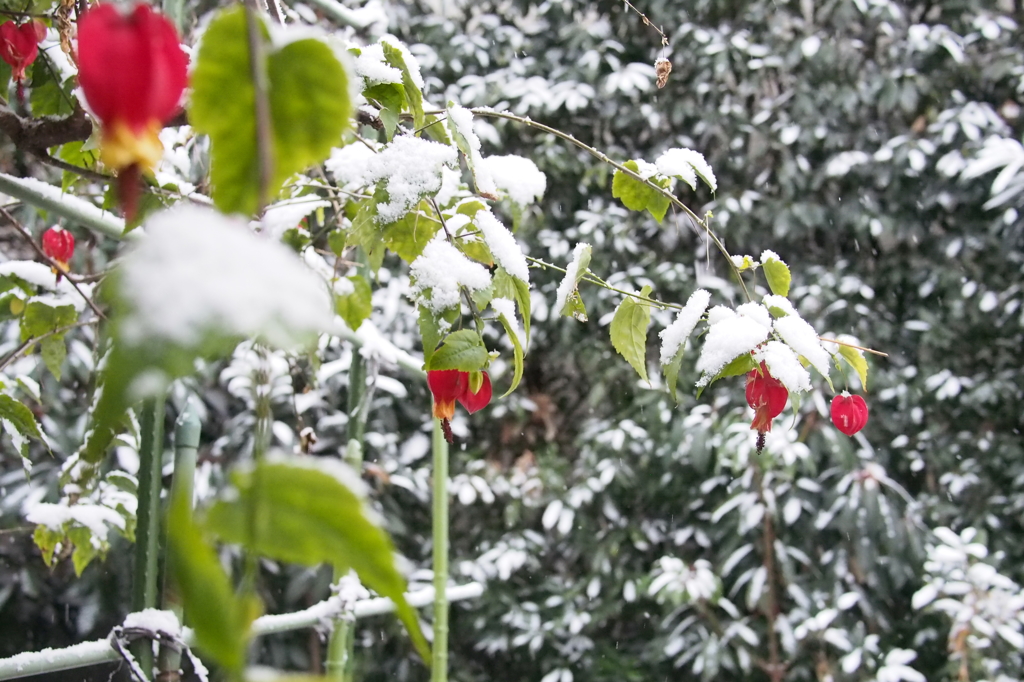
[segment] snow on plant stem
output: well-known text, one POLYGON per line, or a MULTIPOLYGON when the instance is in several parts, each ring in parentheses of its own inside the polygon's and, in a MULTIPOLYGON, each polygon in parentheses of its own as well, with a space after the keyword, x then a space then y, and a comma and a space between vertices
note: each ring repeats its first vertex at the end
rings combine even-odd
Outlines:
POLYGON ((479 227, 495 261, 511 275, 525 282, 529 283, 529 270, 527 262, 518 243, 510 232, 493 214, 490 210, 477 212, 474 223, 479 227))
POLYGON ((561 314, 569 297, 577 288, 579 280, 582 276, 579 271, 582 258, 586 253, 589 260, 591 245, 587 243, 579 242, 574 249, 571 261, 567 266, 565 275, 557 288, 555 303, 553 310, 557 314, 561 314))
POLYGON ((514 155, 485 157, 482 162, 482 167, 489 173, 498 189, 504 192, 512 202, 520 206, 526 206, 541 198, 545 193, 547 184, 545 175, 531 159, 514 155))

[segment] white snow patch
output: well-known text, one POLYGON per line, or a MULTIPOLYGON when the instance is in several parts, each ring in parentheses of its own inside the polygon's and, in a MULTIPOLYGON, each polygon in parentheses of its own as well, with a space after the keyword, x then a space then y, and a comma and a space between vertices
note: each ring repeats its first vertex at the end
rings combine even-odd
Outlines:
POLYGON ((662 175, 679 178, 688 184, 692 189, 696 189, 696 177, 698 176, 710 187, 713 192, 717 190, 717 179, 711 167, 701 153, 687 148, 673 148, 663 153, 655 162, 658 170, 662 175))
POLYGON ((457 104, 451 103, 448 107, 447 112, 449 121, 454 130, 465 139, 469 147, 468 154, 468 162, 472 171, 478 193, 487 197, 496 198, 498 189, 483 158, 481 151, 481 142, 473 128, 473 115, 471 111, 457 104))
POLYGON ((729 307, 720 305, 711 308, 708 312, 708 325, 714 325, 722 321, 736 317, 737 313, 729 307))
POLYGON ((424 249, 421 255, 410 265, 410 276, 413 281, 413 289, 420 303, 436 313, 460 304, 460 286, 464 286, 473 291, 485 289, 490 285, 491 277, 487 270, 481 265, 470 260, 453 246, 446 241, 443 234, 439 233, 424 249), (427 291, 431 292, 429 299, 424 295, 427 291))
POLYGON ((697 383, 698 387, 707 386, 715 376, 731 361, 744 353, 749 352, 768 337, 769 331, 764 325, 752 318, 745 316, 735 315, 721 320, 711 325, 697 363, 697 370, 703 373, 697 383))
POLYGON ((162 633, 176 639, 181 638, 181 625, 173 611, 148 608, 140 612, 128 613, 123 622, 123 628, 128 629, 140 629, 149 632, 162 633))
POLYGON ((55 291, 57 287, 56 275, 49 266, 33 261, 8 261, 0 264, 0 276, 13 276, 19 278, 32 285, 44 288, 50 291, 55 291))
POLYGON ((529 284, 529 270, 527 262, 518 243, 512 234, 493 214, 490 210, 478 211, 474 219, 475 224, 482 232, 484 239, 496 262, 511 275, 529 284))
POLYGON ((830 353, 822 346, 817 333, 811 325, 797 315, 788 315, 775 321, 775 330, 779 335, 794 351, 808 360, 814 368, 826 378, 829 374, 830 353))
POLYGON ((386 44, 397 49, 401 52, 402 56, 411 78, 416 87, 423 91, 424 83, 418 60, 413 55, 405 44, 394 36, 389 34, 382 37, 380 41, 382 44, 386 44))
POLYGON ((793 392, 809 391, 811 387, 809 373, 801 364, 796 353, 787 345, 779 341, 772 340, 754 351, 754 356, 757 361, 765 363, 771 375, 781 382, 788 391, 793 392))
POLYGON ((333 151, 325 165, 340 183, 367 186, 386 179, 385 189, 390 201, 377 205, 378 221, 384 223, 395 222, 418 203, 423 196, 438 192, 441 187, 441 169, 457 163, 457 154, 453 147, 411 136, 399 136, 377 154, 350 149, 361 145, 352 145, 333 151))
POLYGON ((662 365, 670 364, 679 350, 693 331, 696 325, 708 307, 710 300, 710 293, 703 289, 697 289, 689 298, 686 304, 677 316, 676 320, 659 334, 662 341, 660 359, 662 365))
POLYGON ((352 60, 356 74, 364 80, 367 86, 381 84, 402 83, 402 74, 400 70, 387 64, 381 43, 360 47, 360 54, 352 60))
POLYGON ((194 346, 209 330, 244 336, 264 335, 271 345, 288 346, 310 333, 331 328, 334 316, 326 287, 288 247, 253 234, 242 220, 226 217, 211 209, 186 205, 156 214, 146 222, 147 235, 124 259, 121 269, 120 293, 132 309, 121 330, 123 338, 129 345, 139 345, 153 338, 194 346))
POLYGON ((259 226, 261 231, 271 236, 278 241, 287 230, 298 227, 299 223, 306 217, 321 208, 329 208, 331 203, 316 196, 304 196, 278 202, 268 207, 260 221, 255 221, 250 225, 254 227, 259 226))
POLYGON ((591 245, 586 243, 577 243, 573 253, 572 259, 566 269, 566 273, 564 277, 557 288, 555 304, 553 309, 556 315, 561 315, 569 296, 577 289, 577 279, 582 256, 591 250, 591 245))
POLYGON ((764 306, 769 309, 776 308, 786 313, 786 315, 798 315, 790 300, 786 297, 773 294, 764 295, 763 302, 764 306))
POLYGON ((546 190, 546 176, 531 159, 514 155, 506 156, 490 156, 482 159, 482 165, 490 174, 498 189, 504 191, 511 201, 520 206, 526 206, 541 198, 546 190))
POLYGON ((762 305, 755 302, 748 302, 737 307, 736 312, 740 315, 752 319, 760 324, 770 331, 772 327, 772 321, 771 316, 767 308, 762 305))

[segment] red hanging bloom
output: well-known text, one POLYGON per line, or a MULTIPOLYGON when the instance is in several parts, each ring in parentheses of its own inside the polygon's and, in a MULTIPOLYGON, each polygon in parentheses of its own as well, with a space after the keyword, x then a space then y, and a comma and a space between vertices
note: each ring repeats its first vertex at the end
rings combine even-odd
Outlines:
POLYGON ((38 54, 38 43, 46 36, 46 26, 38 20, 32 20, 18 26, 14 21, 7 22, 0 25, 0 56, 12 69, 12 77, 17 84, 18 99, 23 101, 23 84, 26 68, 33 63, 38 54))
POLYGON ((187 82, 188 57, 181 49, 177 33, 172 23, 142 3, 127 14, 111 4, 104 4, 88 10, 78 23, 78 53, 79 81, 89 106, 102 123, 101 160, 112 169, 128 171, 125 181, 120 182, 126 215, 134 212, 133 196, 125 194, 138 190, 132 186, 140 169, 154 170, 162 155, 163 148, 158 136, 162 127, 176 112, 187 82))
POLYGON ((427 372, 428 385, 433 396, 433 415, 441 420, 447 441, 452 442, 449 420, 454 416, 456 400, 471 414, 488 405, 492 396, 492 389, 488 373, 484 371, 478 374, 480 383, 475 392, 472 386, 473 382, 471 373, 452 369, 453 370, 432 370, 427 372))
POLYGON ((773 419, 779 415, 784 409, 788 399, 788 390, 775 378, 770 374, 765 363, 761 363, 760 370, 752 370, 747 374, 746 395, 747 404, 756 412, 751 428, 761 433, 770 432, 773 419))
POLYGON ((833 399, 830 410, 832 421, 839 430, 848 436, 852 436, 861 430, 866 425, 869 415, 869 410, 865 400, 860 395, 851 395, 845 391, 833 399))
POLYGON ((58 226, 54 226, 45 231, 42 237, 42 245, 44 253, 55 262, 65 273, 68 269, 68 265, 74 253, 75 242, 74 235, 58 226))

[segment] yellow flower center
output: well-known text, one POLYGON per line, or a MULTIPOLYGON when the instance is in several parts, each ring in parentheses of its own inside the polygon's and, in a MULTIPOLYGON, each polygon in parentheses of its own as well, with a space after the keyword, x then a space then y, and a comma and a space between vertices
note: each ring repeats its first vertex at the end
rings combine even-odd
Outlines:
POLYGON ((159 139, 160 123, 154 119, 145 129, 139 132, 134 131, 123 122, 117 121, 103 130, 101 144, 101 161, 108 167, 119 170, 137 163, 141 168, 151 171, 155 169, 162 157, 163 146, 159 139))

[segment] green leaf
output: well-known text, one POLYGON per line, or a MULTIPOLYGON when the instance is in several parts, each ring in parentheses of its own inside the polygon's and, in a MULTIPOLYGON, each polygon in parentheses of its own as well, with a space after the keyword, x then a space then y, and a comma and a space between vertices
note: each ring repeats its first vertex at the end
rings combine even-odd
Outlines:
POLYGON ((64 338, 64 334, 55 334, 45 338, 40 343, 41 354, 46 366, 54 377, 59 381, 61 377, 62 366, 67 354, 66 345, 64 338))
POLYGON ((21 319, 21 336, 22 342, 37 338, 61 328, 74 324, 77 319, 77 314, 73 306, 65 305, 53 307, 37 300, 32 300, 27 303, 21 319))
POLYGON ((860 379, 863 389, 867 392, 867 383, 868 365, 865 356, 861 350, 849 346, 839 345, 839 353, 844 360, 856 371, 860 379))
POLYGON ((336 311, 353 331, 358 329, 362 322, 369 317, 372 311, 372 289, 366 279, 359 275, 354 275, 347 278, 353 285, 354 290, 351 294, 335 296, 335 307, 336 311))
POLYGON ((349 128, 352 110, 348 89, 348 76, 330 47, 321 40, 310 38, 289 43, 269 56, 267 66, 270 85, 270 105, 274 131, 275 175, 274 191, 291 175, 326 159, 334 147, 341 145, 343 133, 349 128))
POLYGON ((389 65, 400 70, 402 74, 404 94, 408 111, 412 112, 414 128, 419 130, 425 125, 425 117, 423 107, 423 98, 421 90, 417 85, 406 62, 402 51, 397 47, 391 45, 385 41, 381 41, 385 60, 389 65))
POLYGON ((672 360, 664 369, 664 374, 670 395, 675 402, 678 403, 677 388, 678 376, 684 355, 686 342, 684 341, 679 348, 672 360))
POLYGON ((377 206, 379 202, 387 200, 385 191, 378 190, 373 197, 359 202, 356 214, 352 219, 352 226, 349 233, 352 239, 353 244, 361 247, 366 255, 369 267, 372 272, 376 273, 382 264, 385 250, 383 231, 377 222, 377 206))
POLYGON ((258 603, 235 595, 228 576, 224 571, 214 550, 203 539, 200 531, 191 518, 190 501, 179 495, 173 502, 168 513, 167 536, 168 541, 167 566, 182 601, 188 621, 194 630, 199 648, 225 668, 237 675, 244 668, 250 627, 258 612, 258 603))
POLYGON ((8 395, 0 394, 0 419, 5 427, 8 423, 17 433, 10 434, 22 457, 28 457, 28 438, 34 438, 42 440, 42 436, 33 413, 26 405, 8 395))
MULTIPOLYGON (((625 298, 615 312, 610 328, 611 341, 615 349, 638 373, 643 380, 649 382, 646 369, 646 351, 647 333, 651 317, 649 304, 630 296, 625 298)), ((648 297, 651 292, 651 286, 644 286, 640 293, 641 297, 648 297)))
POLYGON ((80 576, 91 561, 98 556, 103 557, 109 547, 97 547, 94 543, 94 538, 90 529, 83 526, 74 526, 68 529, 67 536, 68 541, 73 544, 75 549, 72 554, 72 561, 76 576, 80 576))
POLYGON ((506 392, 502 397, 510 395, 518 386, 523 375, 524 367, 524 352, 522 346, 513 326, 513 321, 508 320, 504 314, 499 314, 499 320, 504 327, 509 338, 513 346, 514 366, 513 378, 510 386, 506 392))
MULTIPOLYGON (((629 210, 642 211, 647 210, 661 224, 670 204, 669 198, 646 183, 638 180, 620 170, 616 170, 613 176, 612 191, 613 197, 620 199, 629 210)), ((657 179, 650 180, 662 188, 667 188, 670 182, 669 178, 657 179)), ((622 165, 635 172, 639 172, 639 164, 635 161, 631 160, 622 165)))
POLYGON ((49 567, 53 565, 54 555, 57 545, 63 541, 65 536, 63 530, 55 531, 44 525, 41 524, 36 526, 33 535, 34 542, 41 552, 44 564, 49 567))
POLYGON ((785 297, 788 296, 791 282, 791 274, 789 268, 783 261, 770 257, 762 265, 769 287, 774 294, 785 297))
POLYGON ((352 567, 367 587, 394 601, 400 618, 408 629, 415 645, 425 660, 430 660, 429 647, 420 630, 416 614, 404 598, 406 583, 395 562, 393 544, 360 494, 361 482, 355 472, 340 462, 293 458, 286 460, 264 461, 247 471, 236 471, 232 478, 239 497, 217 502, 208 514, 208 526, 227 541, 245 544, 252 551, 278 560, 312 566, 328 561, 340 572, 352 567))
POLYGON ((51 116, 57 116, 61 117, 69 115, 74 111, 73 99, 70 95, 70 87, 62 88, 60 83, 54 77, 55 70, 41 52, 32 66, 31 91, 29 99, 34 117, 51 116))
POLYGON ((426 366, 427 370, 435 370, 456 369, 462 371, 476 371, 484 369, 488 362, 489 356, 483 341, 474 330, 461 330, 448 335, 441 346, 432 354, 426 366))
MULTIPOLYGON (((210 135, 212 147, 211 179, 215 204, 223 211, 252 215, 258 206, 259 172, 255 110, 255 88, 252 81, 245 14, 241 6, 223 11, 212 21, 204 35, 191 80, 193 90, 189 114, 196 131, 210 135)), ((269 188, 270 195, 275 195, 288 177, 327 157, 331 148, 340 144, 342 134, 349 124, 351 112, 346 73, 329 46, 317 39, 305 39, 290 43, 267 55, 266 65, 272 134, 273 170, 269 188)), ((260 18, 259 32, 267 49, 270 44, 265 26, 260 18)))
MULTIPOLYGON (((256 144, 255 89, 252 80, 244 9, 239 6, 221 12, 209 25, 203 37, 190 81, 192 88, 188 118, 196 131, 209 135, 212 146, 211 179, 215 204, 223 211, 251 215, 256 210, 259 173, 256 144)), ((260 21, 260 32, 265 42, 268 34, 260 21)))
POLYGON ((380 106, 379 116, 383 124, 388 142, 392 139, 397 128, 405 99, 404 85, 395 83, 385 83, 372 86, 363 91, 364 97, 380 106))
POLYGON ((740 355, 731 361, 710 381, 706 385, 699 387, 697 394, 698 399, 706 388, 719 379, 735 376, 741 376, 758 367, 751 354, 748 352, 740 355))
POLYGON ((574 277, 573 290, 567 298, 565 304, 560 312, 561 316, 573 317, 579 321, 584 322, 588 319, 585 306, 578 292, 578 287, 579 283, 585 275, 591 259, 592 252, 592 248, 589 244, 579 251, 578 266, 574 277))
POLYGON ((441 227, 441 222, 425 213, 424 209, 429 209, 429 204, 422 202, 418 210, 411 211, 399 220, 384 227, 383 234, 383 239, 386 246, 406 262, 410 263, 420 255, 425 247, 441 227))
POLYGON ((530 331, 531 303, 529 284, 523 280, 508 274, 503 268, 498 267, 493 275, 492 284, 494 291, 494 297, 507 298, 515 301, 523 321, 523 325, 526 347, 529 347, 530 331))
POLYGON ((418 314, 418 323, 422 341, 425 366, 429 366, 430 360, 442 338, 443 335, 438 321, 432 312, 427 308, 420 304, 418 314))

